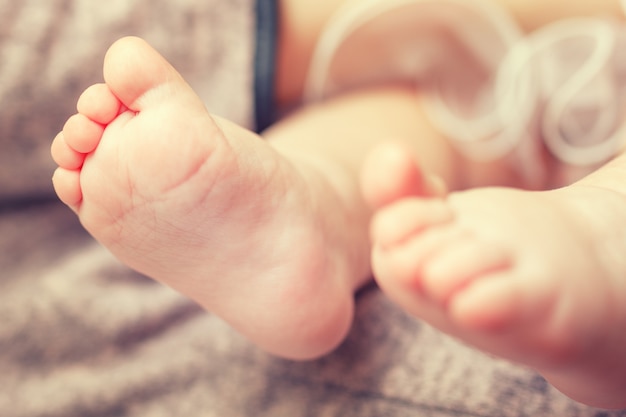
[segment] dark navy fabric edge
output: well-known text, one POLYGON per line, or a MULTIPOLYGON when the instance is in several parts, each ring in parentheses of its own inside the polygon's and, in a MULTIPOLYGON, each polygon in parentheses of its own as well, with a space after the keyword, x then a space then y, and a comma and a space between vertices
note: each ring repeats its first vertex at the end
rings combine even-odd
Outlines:
POLYGON ((254 118, 256 131, 261 132, 274 122, 276 112, 274 91, 275 83, 275 70, 277 55, 278 28, 279 13, 277 0, 256 0, 255 9, 256 17, 254 69, 254 118))

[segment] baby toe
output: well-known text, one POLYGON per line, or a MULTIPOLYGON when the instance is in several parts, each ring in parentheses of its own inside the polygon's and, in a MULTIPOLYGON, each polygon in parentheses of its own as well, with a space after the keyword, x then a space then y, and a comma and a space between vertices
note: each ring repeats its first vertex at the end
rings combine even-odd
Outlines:
POLYGON ((77 152, 85 154, 93 151, 97 146, 101 138, 104 131, 104 126, 79 113, 74 115, 69 118, 63 128, 63 134, 65 141, 70 148, 77 152))
POLYGON ((120 112, 122 105, 106 84, 102 83, 92 85, 83 92, 78 101, 77 106, 78 112, 95 122, 105 125, 113 121, 120 112))
POLYGON ((51 146, 51 155, 56 164, 65 169, 74 170, 81 168, 84 161, 85 155, 75 150, 68 145, 62 132, 61 132, 54 139, 51 146))
POLYGON ((82 200, 82 192, 80 184, 80 171, 61 168, 57 168, 53 176, 53 185, 59 199, 75 211, 82 200))
POLYGON ((511 261, 508 253, 498 246, 476 240, 473 236, 463 236, 458 240, 450 243, 450 245, 440 250, 428 260, 427 264, 423 266, 422 277, 424 290, 432 299, 442 304, 446 304, 450 298, 457 292, 473 281, 480 279, 486 275, 509 266, 511 261))
POLYGON ((453 217, 452 212, 442 199, 434 199, 407 198, 399 201, 378 211, 373 218, 371 228, 371 236, 373 241, 384 247, 390 247, 402 243, 414 235, 419 233, 430 227, 442 224, 451 221, 453 217))
POLYGON ((461 327, 473 331, 493 332, 510 327, 521 316, 523 308, 521 304, 520 292, 509 272, 505 270, 484 276, 482 279, 473 281, 462 290, 455 293, 450 299, 448 308, 451 319, 461 327))
POLYGON ((377 279, 382 283, 381 287, 398 287, 408 291, 423 292, 423 274, 425 265, 429 265, 429 259, 461 237, 461 232, 456 228, 445 224, 440 226, 428 229, 416 234, 393 246, 385 247, 379 245, 374 248, 376 256, 373 260, 373 267, 377 279))

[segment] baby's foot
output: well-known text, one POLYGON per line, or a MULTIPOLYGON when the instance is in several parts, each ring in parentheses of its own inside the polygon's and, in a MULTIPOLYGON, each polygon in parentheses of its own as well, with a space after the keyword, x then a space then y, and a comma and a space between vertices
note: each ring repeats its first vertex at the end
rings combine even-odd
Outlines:
MULTIPOLYGON (((388 196, 392 185, 382 187, 367 180, 370 172, 385 172, 390 183, 407 176, 406 172, 389 165, 374 154, 365 170, 363 187, 378 210, 372 222, 373 266, 378 281, 388 295, 411 314, 479 348, 500 356, 535 368, 560 390, 579 401, 608 408, 626 406, 626 261, 626 195, 611 189, 611 182, 620 176, 620 169, 609 167, 572 186, 555 191, 532 192, 495 188, 453 193, 444 198, 421 198, 412 196, 411 190, 400 185, 395 187, 396 201, 381 206, 376 200, 381 191, 388 196)), ((418 168, 413 164, 411 170, 418 172, 418 168)))
POLYGON ((89 87, 78 101, 78 114, 70 118, 52 144, 52 154, 59 166, 53 179, 58 196, 75 211, 88 231, 127 265, 182 292, 225 319, 246 336, 273 353, 294 358, 314 357, 332 349, 343 337, 351 321, 354 284, 346 278, 354 275, 353 266, 346 258, 345 242, 329 239, 336 226, 318 214, 324 211, 341 209, 331 198, 320 199, 318 193, 332 194, 322 175, 303 162, 296 167, 253 133, 209 115, 200 100, 172 67, 146 43, 136 38, 125 38, 113 45, 105 57, 104 72, 106 83, 89 87))

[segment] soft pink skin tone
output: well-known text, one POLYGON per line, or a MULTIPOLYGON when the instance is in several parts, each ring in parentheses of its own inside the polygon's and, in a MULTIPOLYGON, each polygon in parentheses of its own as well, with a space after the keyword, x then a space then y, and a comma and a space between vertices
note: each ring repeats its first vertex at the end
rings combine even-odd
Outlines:
POLYGON ((105 83, 89 87, 78 100, 78 113, 70 118, 52 145, 53 156, 59 166, 53 178, 58 197, 74 210, 87 230, 126 264, 188 295, 235 326, 241 332, 269 351, 292 358, 315 357, 333 348, 342 340, 351 322, 355 282, 347 278, 358 275, 341 250, 328 255, 337 220, 324 221, 320 211, 339 207, 343 203, 318 201, 316 193, 333 194, 332 187, 311 163, 304 161, 297 167, 252 133, 230 123, 210 116, 199 99, 173 68, 147 44, 137 38, 126 38, 113 45, 106 57, 104 68, 105 83))
POLYGON ((296 113, 267 132, 265 142, 251 132, 209 114, 185 81, 156 51, 137 38, 124 38, 111 47, 104 62, 104 83, 90 86, 77 101, 78 113, 70 118, 51 146, 58 167, 53 180, 59 198, 74 210, 88 231, 127 265, 189 296, 224 319, 262 348, 287 358, 302 359, 318 357, 341 343, 353 318, 353 292, 368 279, 372 267, 379 283, 392 300, 410 313, 479 348, 536 369, 562 391, 576 400, 603 407, 626 407, 626 362, 623 352, 626 317, 626 263, 622 259, 626 244, 626 187, 623 183, 626 157, 622 155, 582 181, 560 190, 541 192, 519 191, 507 188, 479 188, 466 192, 447 191, 492 184, 515 186, 521 182, 503 162, 484 166, 462 161, 421 115, 414 92, 398 86, 363 92, 296 113), (379 145, 388 138, 408 138, 401 144, 379 145))
POLYGON ((626 156, 622 155, 595 173, 573 185, 553 191, 533 192, 502 188, 484 188, 426 197, 406 179, 422 176, 419 167, 400 149, 387 148, 372 155, 366 164, 363 183, 364 193, 377 211, 372 222, 373 270, 381 287, 393 300, 413 315, 483 350, 531 367, 543 374, 553 385, 576 400, 600 407, 617 408, 626 406, 626 331, 626 212, 626 184, 623 180, 626 169, 626 156), (367 178, 386 171, 388 183, 383 187, 367 178))

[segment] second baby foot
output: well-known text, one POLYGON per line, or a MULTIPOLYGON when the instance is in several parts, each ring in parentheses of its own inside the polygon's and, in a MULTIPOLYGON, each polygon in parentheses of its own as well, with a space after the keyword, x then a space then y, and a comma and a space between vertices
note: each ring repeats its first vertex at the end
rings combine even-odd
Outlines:
MULTIPOLYGON (((623 259, 626 245, 626 196, 612 189, 611 174, 602 173, 563 189, 543 192, 530 192, 500 188, 477 189, 437 198, 424 198, 401 186, 395 187, 396 199, 383 205, 370 198, 378 210, 372 223, 373 267, 377 280, 389 296, 410 313, 480 349, 531 367, 543 374, 552 384, 576 400, 606 408, 626 406, 626 361, 623 352, 626 341, 626 264, 623 259)), ((373 157, 365 172, 386 172, 388 182, 400 182, 408 174, 373 157)), ((377 196, 380 186, 367 181, 366 174, 364 187, 370 196, 377 196)), ((419 171, 419 167, 406 163, 404 168, 419 171)), ((389 185, 381 191, 389 195, 389 185)))

